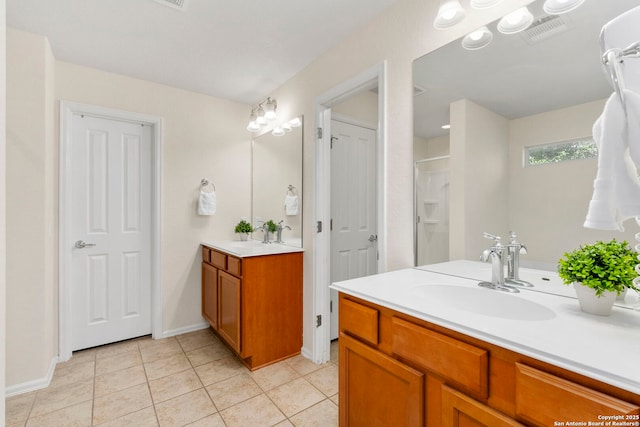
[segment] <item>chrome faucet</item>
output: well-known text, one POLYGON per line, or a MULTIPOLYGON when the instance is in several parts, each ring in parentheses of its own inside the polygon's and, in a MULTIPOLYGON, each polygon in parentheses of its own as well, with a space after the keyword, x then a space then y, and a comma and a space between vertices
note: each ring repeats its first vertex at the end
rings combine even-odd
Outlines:
POLYGON ((515 293, 519 292, 518 290, 505 284, 504 271, 504 256, 506 247, 501 242, 501 237, 484 232, 483 237, 494 241, 493 246, 483 251, 480 259, 484 262, 491 262, 492 266, 492 277, 491 282, 483 281, 478 284, 479 286, 497 290, 515 293))
POLYGON ((275 243, 283 243, 282 238, 282 232, 284 228, 291 230, 291 227, 287 225, 284 225, 282 224, 284 220, 282 220, 278 222, 276 231, 277 233, 277 237, 275 243))
POLYGON ((533 287, 533 284, 530 283, 519 278, 519 254, 527 254, 527 250, 525 246, 517 241, 517 237, 514 231, 509 231, 510 241, 506 246, 507 250, 507 276, 504 281, 509 284, 527 287, 533 287))
POLYGON ((269 238, 269 229, 268 224, 267 222, 263 222, 262 226, 260 227, 263 233, 264 234, 262 243, 267 244, 269 244, 270 243, 269 238))

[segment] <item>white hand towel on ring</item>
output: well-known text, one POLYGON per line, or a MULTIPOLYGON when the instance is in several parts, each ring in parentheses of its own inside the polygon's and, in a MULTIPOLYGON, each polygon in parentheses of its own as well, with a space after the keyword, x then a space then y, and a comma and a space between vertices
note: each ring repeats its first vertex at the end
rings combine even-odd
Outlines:
POLYGON ((212 215, 216 213, 217 205, 216 195, 215 191, 210 192, 200 191, 198 203, 198 215, 212 215))
POLYGON ((298 206, 298 196, 296 195, 291 195, 287 194, 285 197, 285 203, 284 201, 285 210, 285 214, 288 216, 294 216, 298 214, 299 207, 298 206))

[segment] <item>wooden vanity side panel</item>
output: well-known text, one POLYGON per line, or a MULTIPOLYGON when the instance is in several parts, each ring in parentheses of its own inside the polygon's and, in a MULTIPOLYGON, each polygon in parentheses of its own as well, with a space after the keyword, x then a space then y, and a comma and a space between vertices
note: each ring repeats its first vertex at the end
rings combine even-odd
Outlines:
POLYGON ((481 399, 487 399, 489 394, 488 371, 488 352, 484 350, 396 317, 392 319, 393 329, 392 345, 393 353, 398 355, 405 360, 411 361, 426 369, 435 373, 452 382, 464 390, 481 399))
POLYGON ((635 405, 593 390, 531 367, 516 363, 516 390, 515 397, 516 413, 519 418, 538 426, 554 425, 554 422, 567 421, 599 422, 598 416, 607 415, 625 415, 640 414, 640 407, 635 405))
POLYGON ((242 301, 243 349, 240 357, 249 359, 244 361, 252 370, 284 359, 299 354, 302 347, 303 314, 302 309, 303 287, 303 252, 290 253, 242 258, 242 274, 243 290, 242 301))

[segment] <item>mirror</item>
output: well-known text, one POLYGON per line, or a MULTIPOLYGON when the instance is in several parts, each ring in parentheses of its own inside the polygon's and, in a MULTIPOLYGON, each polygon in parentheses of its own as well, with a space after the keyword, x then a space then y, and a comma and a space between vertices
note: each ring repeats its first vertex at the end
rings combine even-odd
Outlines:
POLYGON ((414 61, 414 158, 416 170, 415 229, 416 266, 451 259, 477 259, 490 242, 482 237, 483 231, 502 236, 506 242, 508 230, 515 230, 519 241, 527 246, 528 253, 521 257, 521 266, 554 270, 563 253, 584 243, 614 238, 635 244, 634 233, 639 227, 631 222, 625 223, 625 233, 590 230, 583 227, 597 169, 597 158, 533 166, 523 166, 524 150, 528 147, 591 137, 591 129, 612 90, 601 62, 600 31, 605 22, 640 4, 640 0, 592 1, 567 14, 545 17, 541 0, 530 3, 529 8, 536 19, 529 29, 518 34, 506 35, 497 32, 495 22, 487 25, 494 35, 492 43, 480 50, 465 50, 457 40, 414 61), (441 129, 444 124, 450 124, 451 130, 441 129), (434 248, 442 251, 433 256, 434 248))
POLYGON ((288 227, 283 230, 282 235, 283 244, 302 248, 302 209, 303 117, 299 116, 300 126, 294 128, 280 136, 275 136, 270 131, 254 138, 252 145, 252 224, 256 230, 252 235, 255 240, 263 240, 263 233, 256 229, 264 222, 272 220, 276 223, 282 221, 283 226, 288 227))

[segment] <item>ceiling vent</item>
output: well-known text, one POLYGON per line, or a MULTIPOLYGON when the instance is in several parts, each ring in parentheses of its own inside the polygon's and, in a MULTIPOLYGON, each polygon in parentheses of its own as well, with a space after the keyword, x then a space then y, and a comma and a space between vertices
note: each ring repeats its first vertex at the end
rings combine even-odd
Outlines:
POLYGON ((156 2, 163 5, 170 7, 174 9, 183 11, 185 6, 186 0, 153 0, 156 2))
POLYGON ((525 41, 529 44, 534 44, 570 29, 570 27, 567 21, 560 16, 556 15, 547 15, 536 19, 531 26, 521 33, 525 41))

